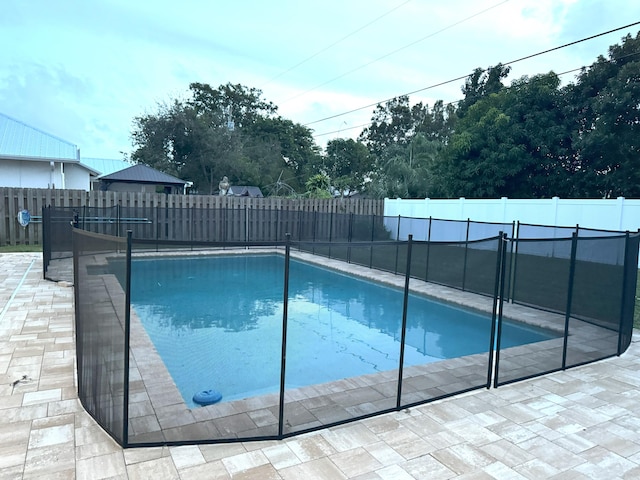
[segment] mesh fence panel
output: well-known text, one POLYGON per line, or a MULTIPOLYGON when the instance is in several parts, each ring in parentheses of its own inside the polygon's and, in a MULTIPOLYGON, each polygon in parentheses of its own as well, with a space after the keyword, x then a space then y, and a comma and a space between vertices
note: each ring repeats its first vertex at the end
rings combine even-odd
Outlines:
POLYGON ((619 236, 608 238, 577 238, 575 243, 576 255, 570 308, 569 333, 567 344, 566 361, 567 367, 581 364, 614 355, 618 352, 618 341, 621 322, 621 309, 624 293, 624 264, 626 236, 619 236))
POLYGON ((450 307, 435 301, 425 302, 422 298, 410 295, 407 308, 407 322, 402 379, 401 405, 410 405, 432 400, 460 392, 488 386, 489 353, 492 343, 491 339, 492 319, 490 314, 480 314, 460 309, 453 314, 450 307), (446 338, 452 339, 454 336, 456 341, 439 341, 446 338))
POLYGON ((555 240, 527 240, 519 239, 513 241, 513 246, 507 246, 510 259, 505 266, 505 272, 510 272, 510 277, 505 279, 505 293, 510 283, 513 302, 548 311, 532 310, 530 314, 548 330, 549 338, 532 343, 518 346, 509 345, 506 339, 506 330, 513 327, 509 324, 509 308, 498 328, 498 346, 495 384, 499 385, 563 369, 565 315, 569 294, 571 267, 571 239, 555 240))
POLYGON ((142 445, 155 442, 225 441, 238 439, 269 438, 278 435, 278 421, 282 335, 284 259, 279 255, 255 255, 242 253, 238 255, 159 256, 134 258, 132 262, 132 339, 132 377, 141 379, 132 397, 129 433, 129 445, 142 445), (216 392, 222 395, 222 402, 201 406, 193 399, 199 394, 206 400, 216 392))
POLYGON ((431 219, 430 236, 430 241, 435 242, 464 242, 467 238, 467 233, 468 223, 464 221, 444 220, 438 219, 431 219))
POLYGON ((402 302, 400 292, 355 278, 330 274, 320 268, 290 261, 286 369, 286 391, 283 411, 284 433, 289 434, 353 419, 369 413, 393 409, 396 405, 400 345, 398 341, 402 315, 402 302), (364 302, 363 298, 375 298, 376 302, 364 302), (396 305, 391 311, 382 305, 396 305))
POLYGON ((485 295, 494 296, 495 285, 498 280, 497 275, 498 275, 497 268, 500 244, 500 238, 498 237, 493 239, 469 242, 467 246, 464 281, 463 290, 485 295))
POLYGON ((625 253, 624 290, 623 299, 623 304, 621 308, 621 333, 619 353, 623 353, 630 346, 633 331, 634 321, 634 314, 636 299, 636 293, 638 273, 637 269, 640 243, 640 234, 635 234, 628 237, 625 253))
MULTIPOLYGON (((314 262, 325 263, 319 256, 342 261, 345 273, 355 264, 397 275, 395 281, 406 281, 405 275, 483 296, 475 299, 486 306, 502 278, 506 295, 518 306, 507 305, 499 330, 495 381, 498 385, 610 356, 628 347, 632 331, 639 243, 639 235, 514 240, 507 244, 503 278, 500 274, 501 238, 470 241, 464 239, 511 225, 326 213, 252 209, 129 208, 58 211, 60 233, 73 224, 99 232, 111 232, 114 236, 74 232, 79 395, 86 408, 119 442, 137 446, 277 438, 486 386, 489 376, 492 320, 490 312, 470 321, 478 330, 466 332, 464 324, 453 327, 457 341, 439 340, 452 325, 422 299, 409 294, 401 382, 399 386, 402 301, 362 305, 359 296, 372 286, 366 281, 346 287, 341 280, 320 281, 321 275, 294 264, 287 274, 282 241, 290 233, 291 249, 316 254, 314 262), (125 228, 145 238, 134 240, 130 353, 125 356, 125 228), (353 357, 383 356, 387 363, 366 375, 349 376, 341 352, 344 341, 373 351, 353 357), (424 230, 448 238, 463 235, 463 241, 391 241, 398 236, 424 230), (202 407, 193 404, 193 394, 221 389, 225 401, 202 407), (514 318, 531 317, 549 330, 510 323, 510 308, 521 309, 514 318), (125 358, 130 360, 129 421, 125 426, 125 358), (391 350, 383 350, 371 341, 372 329, 395 341, 391 350), (312 336, 330 340, 337 349, 326 351, 316 342, 302 346, 312 336), (323 370, 340 371, 340 378, 314 379, 323 370), (245 381, 243 393, 232 392, 227 382, 245 381), (513 339, 524 333, 539 338, 523 345, 513 339), (286 359, 283 400, 280 395, 282 359, 286 359), (343 332, 347 319, 357 322, 349 334, 343 332), (263 268, 253 263, 255 259, 277 263, 263 268), (300 384, 300 373, 312 379, 311 384, 300 384), (569 328, 564 350, 565 321, 569 328), (169 312, 167 302, 179 307, 169 312)), ((53 243, 55 251, 65 251, 63 237, 53 243)), ((460 319, 471 313, 460 309, 460 319)), ((382 300, 387 291, 373 297, 382 300)))
POLYGON ((105 430, 109 432, 119 443, 124 443, 125 369, 125 331, 124 327, 126 311, 125 291, 118 279, 126 278, 126 263, 122 260, 126 253, 126 239, 99 235, 74 229, 73 234, 75 268, 74 273, 77 359, 78 381, 78 396, 85 408, 105 430), (119 262, 110 263, 108 259, 119 259, 119 262))
POLYGON ((426 275, 426 281, 437 283, 460 289, 463 289, 465 272, 465 243, 457 243, 433 242, 428 245, 428 261, 426 275))
POLYGON ((576 232, 576 227, 571 227, 551 226, 527 224, 523 223, 518 223, 517 228, 517 239, 555 239, 570 238, 573 233, 576 232))
POLYGON ((499 236, 500 232, 507 234, 508 238, 513 238, 515 231, 515 225, 511 223, 494 223, 476 222, 470 221, 469 226, 468 241, 481 240, 499 236))
POLYGON ((562 239, 558 240, 515 240, 515 251, 512 266, 512 299, 514 303, 518 303, 535 306, 557 312, 564 312, 566 308, 569 282, 571 250, 571 239, 562 239))

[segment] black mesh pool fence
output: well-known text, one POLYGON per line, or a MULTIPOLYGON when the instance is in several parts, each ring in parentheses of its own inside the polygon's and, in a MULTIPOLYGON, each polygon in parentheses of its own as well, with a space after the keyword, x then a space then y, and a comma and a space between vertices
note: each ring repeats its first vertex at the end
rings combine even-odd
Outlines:
MULTIPOLYGON (((354 231, 370 236, 383 223, 373 218, 356 226, 355 218, 324 217, 332 225, 326 232, 342 231, 351 241, 301 241, 285 235, 285 241, 206 242, 193 240, 199 235, 184 240, 130 239, 73 229, 79 397, 87 411, 123 446, 179 445, 282 438, 411 406, 478 388, 496 386, 622 353, 628 346, 632 330, 639 242, 639 234, 543 240, 495 238, 457 242, 395 241, 356 241, 354 231), (288 322, 291 309, 308 293, 322 299, 327 294, 290 260, 297 256, 325 270, 330 264, 344 275, 356 268, 379 270, 402 292, 404 300, 363 313, 361 322, 397 340, 397 350, 388 354, 394 363, 375 373, 309 385, 297 385, 289 367, 304 363, 316 372, 341 361, 337 352, 322 354, 298 347, 302 335, 311 333, 288 322), (237 314, 246 307, 270 318, 258 335, 275 341, 261 347, 260 354, 275 360, 274 368, 257 377, 255 393, 203 407, 189 406, 160 355, 161 349, 177 350, 187 330, 203 336, 198 351, 205 375, 228 362, 222 355, 230 347, 241 350, 238 359, 254 355, 252 342, 229 345, 229 337, 219 336, 204 328, 212 322, 225 331, 252 332, 257 325, 237 314), (421 280, 450 287, 485 307, 486 324, 474 334, 460 334, 460 340, 475 339, 484 348, 458 354, 456 344, 434 343, 425 333, 445 327, 441 320, 429 317, 411 285, 421 280), (181 320, 164 311, 157 299, 145 304, 145 293, 157 289, 161 297, 179 297, 185 307, 208 299, 223 283, 234 288, 203 314, 189 314, 181 320), (228 259, 231 253, 244 259, 273 257, 277 268, 248 274, 205 259, 228 259), (536 318, 536 325, 516 326, 540 338, 530 343, 511 344, 507 332, 513 328, 510 318, 536 318), (433 355, 432 362, 411 361, 411 355, 433 355), (260 291, 268 286, 279 293, 262 299, 260 291), (393 323, 376 324, 374 312, 393 323), (151 313, 151 325, 144 327, 142 317, 151 313), (171 273, 163 269, 161 262, 173 262, 171 273), (138 289, 128 297, 131 284, 138 289), (210 275, 199 281, 200 273, 210 275)), ((329 317, 340 325, 341 314, 360 311, 355 301, 363 286, 338 289, 338 305, 329 317)), ((369 330, 355 329, 351 334, 339 336, 357 344, 368 341, 369 330)), ((296 213, 287 220, 303 228, 305 215, 296 213)), ((253 371, 237 364, 237 376, 253 371)), ((279 238, 280 232, 273 228, 268 235, 279 238)))
POLYGON ((103 235, 74 229, 72 233, 74 258, 75 310, 78 395, 84 407, 104 429, 108 432, 121 444, 126 445, 126 410, 129 400, 126 393, 128 388, 127 373, 128 341, 125 326, 128 309, 125 287, 121 285, 118 279, 126 279, 126 268, 127 242, 125 238, 103 235), (109 261, 114 259, 122 260, 118 262, 109 261))
POLYGON ((496 386, 621 354, 628 347, 632 330, 637 276, 639 234, 596 237, 587 236, 579 237, 575 231, 570 239, 547 240, 515 239, 516 246, 513 250, 513 303, 535 307, 539 312, 538 317, 544 326, 559 333, 557 337, 545 341, 503 349, 499 347, 495 381, 496 386))

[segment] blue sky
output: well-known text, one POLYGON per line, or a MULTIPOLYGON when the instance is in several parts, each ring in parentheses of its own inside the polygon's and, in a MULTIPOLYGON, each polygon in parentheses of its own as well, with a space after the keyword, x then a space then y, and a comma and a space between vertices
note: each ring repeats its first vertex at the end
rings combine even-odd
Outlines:
MULTIPOLYGON (((205 82, 215 87, 230 82, 261 89, 264 98, 278 105, 280 115, 304 124, 471 73, 472 69, 509 61, 640 20, 640 2, 633 0, 324 0, 320 2, 274 0, 270 2, 255 0, 218 1, 174 0, 3 0, 0 28, 0 112, 78 145, 84 157, 120 158, 132 150, 130 134, 134 117, 155 112, 158 103, 185 96, 190 82, 205 82)), ((637 34, 638 26, 515 64, 508 81, 524 75, 564 71, 590 64, 627 33, 637 34)), ((312 125, 319 145, 337 137, 356 137, 373 112, 373 107, 312 125)), ((455 101, 461 98, 462 80, 410 96, 413 102, 455 101)), ((564 82, 572 81, 574 74, 562 76, 564 82)))

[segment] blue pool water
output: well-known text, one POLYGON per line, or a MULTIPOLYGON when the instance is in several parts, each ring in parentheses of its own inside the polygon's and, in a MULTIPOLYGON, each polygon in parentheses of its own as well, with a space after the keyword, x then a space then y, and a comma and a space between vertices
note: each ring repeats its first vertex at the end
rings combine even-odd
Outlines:
MULTIPOLYGON (((230 255, 209 257, 136 260, 132 262, 132 304, 186 402, 193 407, 192 395, 200 390, 217 389, 226 401, 279 390, 280 378, 283 312, 284 257, 277 255, 230 255)), ((291 259, 288 313, 286 387, 293 388, 398 368, 403 299, 402 291, 291 259)), ((491 317, 411 294, 408 305, 405 365, 415 365, 489 351, 491 317)), ((502 347, 507 347, 546 340, 556 336, 551 332, 505 321, 503 328, 502 347)))

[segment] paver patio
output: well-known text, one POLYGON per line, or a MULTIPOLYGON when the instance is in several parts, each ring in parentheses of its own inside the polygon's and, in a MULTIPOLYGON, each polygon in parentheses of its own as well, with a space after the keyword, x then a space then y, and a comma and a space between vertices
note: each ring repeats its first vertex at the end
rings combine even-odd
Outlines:
POLYGON ((123 450, 86 414, 76 395, 75 352, 73 324, 73 288, 42 279, 42 255, 34 253, 0 254, 0 478, 125 478, 340 479, 557 478, 640 479, 640 334, 636 331, 630 349, 620 357, 489 390, 480 390, 409 409, 278 441, 133 449, 123 450))

